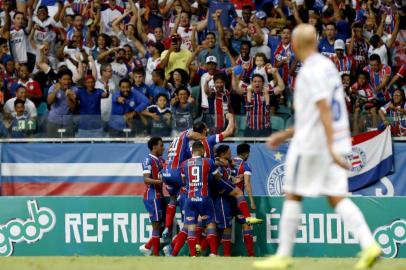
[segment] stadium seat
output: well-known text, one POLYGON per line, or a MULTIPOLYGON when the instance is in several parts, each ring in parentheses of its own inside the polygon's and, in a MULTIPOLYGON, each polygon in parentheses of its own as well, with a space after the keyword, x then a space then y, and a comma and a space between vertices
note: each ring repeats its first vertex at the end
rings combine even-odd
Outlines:
POLYGON ((279 131, 284 129, 285 127, 285 122, 283 118, 279 116, 271 116, 271 123, 272 131, 279 131))
POLYGON ((236 115, 236 123, 238 130, 236 136, 240 137, 244 137, 244 133, 246 128, 246 116, 244 115, 236 115))
POLYGON ((290 108, 286 106, 282 105, 277 109, 277 113, 276 114, 286 120, 287 119, 291 117, 292 116, 292 112, 290 108))
POLYGON ((294 122, 294 117, 292 116, 290 117, 286 120, 285 127, 287 128, 293 126, 294 122))

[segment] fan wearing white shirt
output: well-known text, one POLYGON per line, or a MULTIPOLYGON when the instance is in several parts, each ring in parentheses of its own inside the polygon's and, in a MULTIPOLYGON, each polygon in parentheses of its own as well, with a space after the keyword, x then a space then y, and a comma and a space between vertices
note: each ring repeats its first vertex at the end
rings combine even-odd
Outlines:
POLYGON ((25 87, 24 86, 20 86, 16 91, 16 97, 10 99, 5 103, 4 108, 4 112, 11 115, 11 116, 15 117, 16 115, 14 103, 16 99, 19 99, 24 101, 24 113, 27 114, 28 118, 33 119, 37 118, 37 112, 35 104, 30 100, 26 98, 27 92, 25 87))
POLYGON ((311 24, 299 24, 292 33, 292 46, 297 58, 304 64, 298 73, 294 95, 294 106, 296 111, 294 127, 271 135, 266 144, 274 149, 288 138, 293 136, 286 159, 286 173, 284 189, 285 199, 279 226, 279 237, 280 243, 275 255, 265 260, 253 262, 256 269, 288 268, 292 263, 292 253, 295 236, 301 221, 302 206, 301 202, 303 197, 327 195, 329 203, 341 217, 345 227, 358 238, 362 249, 361 257, 355 267, 357 269, 364 269, 372 266, 381 253, 381 249, 376 243, 360 210, 346 195, 348 191, 348 185, 347 170, 349 166, 343 156, 351 152, 351 139, 343 88, 339 74, 334 64, 327 58, 317 52, 317 42, 316 29, 311 24))

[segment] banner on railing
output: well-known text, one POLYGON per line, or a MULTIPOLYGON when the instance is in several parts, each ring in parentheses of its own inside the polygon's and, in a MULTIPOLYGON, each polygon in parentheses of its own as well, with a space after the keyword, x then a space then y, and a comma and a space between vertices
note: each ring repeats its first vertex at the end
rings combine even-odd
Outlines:
MULTIPOLYGON (((37 143, 35 144, 1 144, 1 187, 3 195, 122 195, 142 195, 145 189, 142 174, 142 161, 149 152, 145 143, 93 143, 55 144, 37 143)), ((252 169, 252 183, 254 195, 266 195, 277 196, 282 194, 282 187, 285 171, 284 165, 288 145, 283 145, 275 151, 271 151, 262 144, 251 144, 251 155, 248 161, 252 169)), ((379 196, 406 196, 406 144, 401 143, 394 143, 393 152, 395 173, 382 178, 368 186, 364 187, 353 192, 356 195, 379 196)), ((237 144, 230 142, 231 150, 235 155, 237 144)), ((368 162, 368 158, 362 162, 368 162)))
MULTIPOLYGON (((96 256, 123 256, 140 255, 138 247, 151 237, 152 230, 148 214, 145 210, 141 197, 130 196, 102 197, 97 196, 85 197, 24 197, 0 197, 0 256, 70 256, 75 255, 96 256)), ((339 217, 328 205, 324 198, 304 199, 302 219, 296 238, 295 256, 318 257, 346 257, 355 256, 359 250, 358 241, 351 236, 339 217)), ((396 258, 406 258, 406 252, 406 229, 406 198, 402 197, 387 198, 362 197, 353 199, 364 214, 377 242, 382 246, 385 257, 396 258)), ((255 212, 256 216, 264 219, 264 224, 254 225, 255 256, 274 254, 278 243, 279 222, 283 197, 255 197, 257 208, 255 212)), ((242 228, 236 224, 233 234, 233 256, 246 256, 245 246, 242 241, 242 228)), ((187 245, 185 245, 182 254, 187 254, 187 245)), ((182 225, 177 214, 177 224, 182 225)))

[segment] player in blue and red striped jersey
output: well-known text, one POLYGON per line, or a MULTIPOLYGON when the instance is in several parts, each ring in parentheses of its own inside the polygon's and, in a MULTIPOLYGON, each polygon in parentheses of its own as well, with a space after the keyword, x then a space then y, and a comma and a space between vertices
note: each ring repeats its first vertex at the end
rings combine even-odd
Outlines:
MULTIPOLYGON (((251 178, 252 171, 250 167, 247 162, 250 154, 250 145, 245 143, 237 145, 237 156, 233 158, 232 168, 231 175, 239 180, 233 184, 240 188, 243 192, 246 191, 250 201, 250 207, 255 210, 256 208, 252 193, 251 178), (243 175, 243 179, 236 177, 240 176, 243 175)), ((244 243, 247 250, 248 256, 254 256, 253 241, 253 232, 251 227, 247 224, 243 224, 244 243)))
POLYGON ((198 217, 200 216, 202 220, 207 226, 207 238, 209 243, 211 256, 215 256, 217 253, 217 247, 216 226, 214 222, 214 207, 213 202, 210 196, 210 190, 209 186, 214 177, 217 180, 221 179, 221 175, 219 174, 213 159, 203 158, 204 152, 203 144, 199 141, 195 141, 192 146, 192 158, 185 161, 182 165, 182 176, 186 185, 187 195, 185 210, 185 224, 187 225, 188 235, 188 241, 190 256, 196 256, 196 249, 197 239, 195 233, 196 226, 198 222, 198 217))
POLYGON ((176 205, 177 197, 181 188, 183 184, 181 176, 180 167, 183 161, 190 158, 189 141, 190 139, 199 140, 205 138, 189 129, 176 136, 171 143, 168 150, 168 155, 163 168, 162 172, 163 182, 167 185, 167 189, 170 196, 170 200, 166 209, 165 228, 163 232, 163 238, 166 239, 170 236, 170 230, 173 224, 173 220, 176 212, 176 205))
POLYGON ((150 149, 150 153, 145 159, 143 163, 143 170, 144 182, 147 188, 144 194, 144 204, 149 214, 153 229, 152 233, 152 237, 148 243, 140 247, 140 252, 149 256, 151 247, 153 256, 159 256, 160 242, 160 231, 164 208, 164 198, 162 188, 162 183, 160 172, 162 169, 164 160, 163 160, 162 156, 164 149, 162 138, 158 137, 152 137, 148 142, 148 148, 150 149))
MULTIPOLYGON (((231 256, 231 244, 232 222, 233 217, 243 226, 244 234, 244 240, 247 250, 248 256, 254 256, 252 228, 247 222, 239 209, 237 201, 235 197, 229 196, 226 192, 222 192, 224 188, 217 184, 217 194, 213 192, 216 196, 213 196, 213 199, 215 207, 216 221, 218 229, 222 229, 222 240, 224 256, 231 256)), ((216 150, 217 158, 220 162, 219 171, 223 177, 223 181, 229 185, 234 186, 233 183, 238 183, 244 180, 244 174, 233 175, 233 169, 231 155, 231 148, 227 145, 219 145, 216 150)))

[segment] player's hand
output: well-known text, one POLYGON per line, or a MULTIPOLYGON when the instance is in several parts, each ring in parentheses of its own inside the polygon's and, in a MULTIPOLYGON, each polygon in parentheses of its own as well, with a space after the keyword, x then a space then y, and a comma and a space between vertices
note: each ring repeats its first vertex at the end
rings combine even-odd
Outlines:
POLYGON ((251 201, 250 204, 251 209, 255 210, 256 209, 256 205, 254 201, 251 201))
POLYGON ((347 161, 343 156, 336 153, 330 148, 330 153, 334 162, 335 163, 339 166, 347 170, 349 170, 351 167, 349 163, 347 161))
POLYGON ((287 138, 285 131, 282 131, 274 133, 269 137, 268 138, 266 142, 267 147, 271 149, 275 149, 276 148, 286 140, 287 138))

